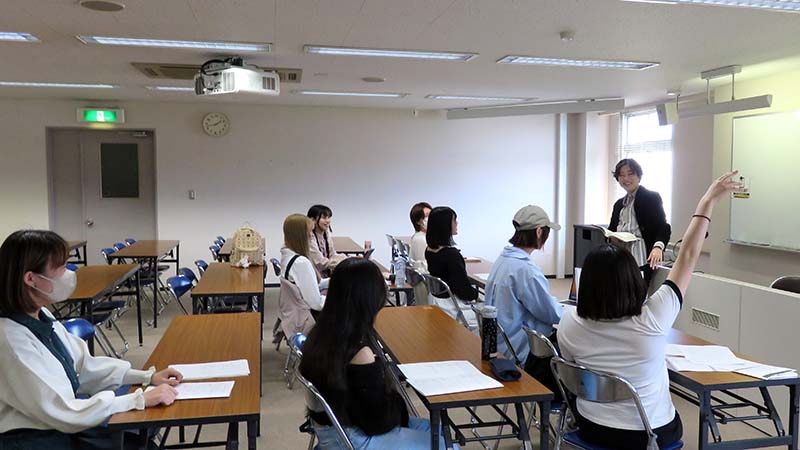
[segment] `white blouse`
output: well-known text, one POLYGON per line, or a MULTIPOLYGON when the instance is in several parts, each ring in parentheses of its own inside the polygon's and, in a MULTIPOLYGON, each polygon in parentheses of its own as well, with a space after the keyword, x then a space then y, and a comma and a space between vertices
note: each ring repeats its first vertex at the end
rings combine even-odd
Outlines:
MULTIPOLYGON (((299 256, 292 265, 289 271, 285 275, 287 279, 297 285, 300 291, 302 298, 312 310, 321 311, 324 305, 325 300, 325 296, 321 295, 320 291, 327 288, 327 278, 319 282, 317 276, 313 263, 307 257, 299 256)), ((286 268, 293 257, 298 254, 287 247, 281 248, 281 267, 286 268)))
MULTIPOLYGON (((116 413, 135 409, 142 410, 145 406, 142 388, 133 393, 116 397, 113 390, 127 384, 149 384, 154 368, 148 371, 134 370, 129 362, 112 358, 91 356, 86 342, 68 332, 60 322, 53 322, 55 332, 73 358, 76 372, 80 382, 78 393, 92 396, 86 399, 78 399, 73 392, 72 386, 61 363, 28 328, 8 318, 0 318, 0 377, 3 381, 0 385, 0 433, 23 428, 45 430, 54 429, 64 433, 75 433, 97 426, 116 413)), ((49 311, 45 310, 47 315, 52 317, 49 311)))

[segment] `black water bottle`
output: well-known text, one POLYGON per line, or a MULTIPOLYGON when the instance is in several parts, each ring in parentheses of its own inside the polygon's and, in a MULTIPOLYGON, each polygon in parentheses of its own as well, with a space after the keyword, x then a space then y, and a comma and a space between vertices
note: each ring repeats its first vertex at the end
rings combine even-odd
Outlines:
POLYGON ((481 309, 480 313, 482 317, 482 324, 481 335, 482 339, 481 356, 483 360, 489 360, 497 357, 497 336, 498 332, 497 321, 497 309, 493 306, 486 305, 481 309))

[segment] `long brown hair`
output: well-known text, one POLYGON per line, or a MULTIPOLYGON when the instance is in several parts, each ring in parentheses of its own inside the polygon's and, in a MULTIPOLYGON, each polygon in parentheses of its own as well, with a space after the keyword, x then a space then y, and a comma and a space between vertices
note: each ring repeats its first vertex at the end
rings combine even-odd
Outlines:
POLYGON ((52 231, 42 230, 20 230, 9 235, 0 247, 0 315, 7 316, 16 313, 29 313, 37 310, 37 306, 30 294, 28 286, 24 282, 24 276, 28 271, 44 275, 49 267, 60 267, 68 260, 68 250, 66 241, 60 236, 52 231))
POLYGON ((292 214, 287 217, 283 224, 284 242, 287 247, 296 253, 306 257, 309 257, 309 240, 310 220, 307 216, 300 214, 292 214))

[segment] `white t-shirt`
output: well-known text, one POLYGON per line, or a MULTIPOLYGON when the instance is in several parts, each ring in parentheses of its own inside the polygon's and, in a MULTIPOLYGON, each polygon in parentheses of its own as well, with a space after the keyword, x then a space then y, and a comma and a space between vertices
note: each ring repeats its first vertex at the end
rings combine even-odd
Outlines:
POLYGON ((426 267, 425 251, 427 247, 426 236, 426 232, 418 231, 411 237, 410 244, 409 256, 412 260, 423 263, 426 267))
MULTIPOLYGON (((615 374, 628 380, 637 390, 652 428, 664 426, 674 419, 675 411, 669 391, 669 381, 665 357, 668 334, 681 309, 682 297, 675 283, 667 281, 646 301, 639 316, 610 321, 597 321, 580 318, 575 307, 567 307, 559 326, 558 339, 561 353, 563 358, 594 370, 615 374)), ((628 430, 643 430, 644 426, 633 401, 610 403, 594 403, 578 400, 578 411, 584 417, 597 424, 613 428, 628 430)))

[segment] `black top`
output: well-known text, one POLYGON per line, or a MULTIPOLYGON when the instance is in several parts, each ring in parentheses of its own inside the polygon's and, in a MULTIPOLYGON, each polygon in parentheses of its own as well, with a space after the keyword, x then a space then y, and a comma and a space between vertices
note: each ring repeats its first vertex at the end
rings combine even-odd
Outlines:
POLYGON ((466 270, 466 264, 459 250, 454 247, 445 247, 436 252, 426 249, 425 256, 430 274, 443 280, 449 287, 452 293, 460 299, 467 301, 477 300, 478 296, 478 290, 471 283, 466 270))
MULTIPOLYGON (((671 234, 671 227, 667 222, 663 206, 663 202, 660 196, 657 192, 648 190, 642 186, 639 186, 634 199, 634 210, 636 219, 643 239, 645 243, 646 253, 648 257, 655 243, 659 241, 663 242, 665 246, 668 244, 671 234)), ((615 202, 609 228, 612 231, 616 232, 619 223, 620 215, 625 197, 623 197, 615 202)))
MULTIPOLYGON (((364 434, 371 436, 384 434, 399 426, 407 427, 409 420, 408 412, 402 397, 399 393, 389 387, 386 381, 385 367, 383 361, 377 360, 371 364, 363 365, 349 364, 347 368, 347 379, 348 387, 347 391, 335 390, 337 391, 321 390, 323 396, 334 411, 337 417, 343 426, 351 426, 359 428, 364 434)), ((332 425, 327 416, 324 412, 311 412, 311 418, 320 425, 332 425)))

